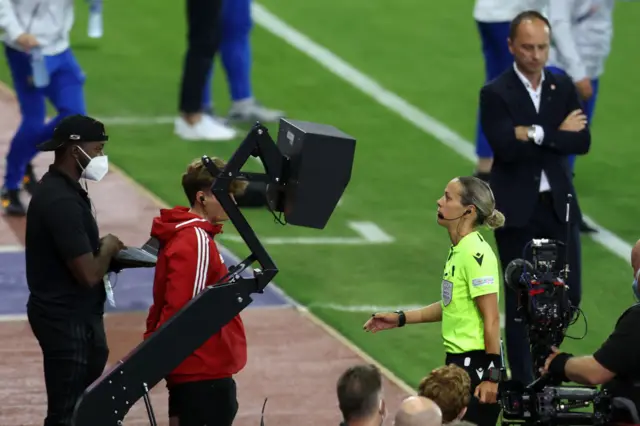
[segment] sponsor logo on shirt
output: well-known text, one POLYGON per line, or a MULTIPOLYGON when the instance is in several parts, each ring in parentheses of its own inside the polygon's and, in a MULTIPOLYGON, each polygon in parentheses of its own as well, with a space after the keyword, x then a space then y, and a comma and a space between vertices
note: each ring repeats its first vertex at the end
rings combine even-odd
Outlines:
POLYGON ((486 276, 488 277, 483 277, 477 278, 472 280, 472 283, 473 287, 478 287, 486 285, 493 284, 494 282, 494 277, 490 276, 486 276))

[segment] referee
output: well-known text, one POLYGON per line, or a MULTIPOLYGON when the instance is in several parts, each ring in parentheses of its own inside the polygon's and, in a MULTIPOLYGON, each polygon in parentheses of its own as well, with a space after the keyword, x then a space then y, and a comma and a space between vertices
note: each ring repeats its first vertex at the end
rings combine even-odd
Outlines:
POLYGON ((108 358, 108 349, 103 320, 106 289, 103 281, 112 257, 124 246, 114 235, 108 235, 101 239, 87 192, 79 183, 79 179, 100 181, 108 172, 108 162, 103 150, 107 137, 102 123, 86 116, 74 115, 63 119, 55 129, 51 140, 38 145, 40 151, 55 151, 55 160, 34 190, 27 212, 25 249, 27 281, 30 293, 27 305, 28 319, 32 330, 42 350, 48 405, 44 426, 70 426, 75 404, 86 388, 102 374, 108 358))
POLYGON ((485 225, 493 229, 500 227, 504 224, 504 215, 495 209, 495 201, 489 185, 475 177, 458 177, 449 182, 442 197, 438 201, 438 224, 446 228, 452 244, 445 265, 441 287, 441 300, 425 307, 405 312, 399 311, 392 313, 375 313, 364 325, 364 330, 374 332, 419 323, 442 322, 442 333, 446 354, 445 365, 455 364, 465 369, 471 378, 471 391, 473 395, 463 419, 481 426, 495 426, 501 409, 496 400, 501 367, 500 344, 500 327, 498 302, 499 284, 499 267, 497 259, 491 247, 477 230, 478 226, 485 225))

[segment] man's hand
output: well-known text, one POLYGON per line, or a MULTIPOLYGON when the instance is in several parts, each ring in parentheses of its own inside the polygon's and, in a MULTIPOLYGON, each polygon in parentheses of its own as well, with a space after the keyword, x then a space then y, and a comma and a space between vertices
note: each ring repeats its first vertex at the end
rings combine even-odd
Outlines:
POLYGON ((15 40, 18 45, 26 51, 28 52, 33 48, 39 46, 39 44, 36 38, 31 34, 27 33, 23 33, 15 40))
POLYGON ((488 403, 492 404, 497 402, 498 384, 493 382, 487 381, 483 381, 475 388, 474 395, 481 403, 488 403))
POLYGON ((562 123, 559 128, 559 130, 577 132, 582 131, 586 126, 587 122, 587 118, 581 109, 576 109, 569 114, 562 123))
POLYGON ((578 92, 581 98, 585 101, 589 99, 593 96, 593 89, 590 78, 585 78, 575 83, 578 92))
POLYGON ((528 134, 529 126, 518 126, 516 127, 515 128, 515 133, 516 139, 517 139, 524 142, 529 142, 528 134))
POLYGON ((548 369, 551 363, 554 358, 559 354, 559 350, 554 346, 551 347, 552 352, 548 357, 545 362, 544 367, 540 368, 539 372, 545 375, 549 373, 548 369))
POLYGON ((125 248, 124 244, 116 236, 109 234, 101 239, 101 250, 105 250, 113 255, 117 254, 121 250, 125 248))

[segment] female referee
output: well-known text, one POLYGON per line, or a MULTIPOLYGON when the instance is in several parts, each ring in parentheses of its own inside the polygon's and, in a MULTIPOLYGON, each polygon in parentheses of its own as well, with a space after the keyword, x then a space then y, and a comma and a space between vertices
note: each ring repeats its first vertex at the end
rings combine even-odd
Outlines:
POLYGON ((438 201, 437 222, 447 229, 452 244, 447 257, 441 285, 441 300, 420 309, 390 313, 374 313, 364 326, 364 330, 374 332, 395 328, 409 324, 441 322, 446 356, 445 365, 452 363, 465 369, 470 376, 472 396, 464 419, 480 426, 495 426, 500 412, 496 399, 498 387, 498 374, 501 366, 500 345, 500 326, 498 300, 499 292, 499 266, 497 258, 489 245, 476 229, 484 224, 493 230, 504 225, 504 215, 495 209, 495 200, 488 184, 475 177, 458 177, 449 182, 442 197, 438 201))

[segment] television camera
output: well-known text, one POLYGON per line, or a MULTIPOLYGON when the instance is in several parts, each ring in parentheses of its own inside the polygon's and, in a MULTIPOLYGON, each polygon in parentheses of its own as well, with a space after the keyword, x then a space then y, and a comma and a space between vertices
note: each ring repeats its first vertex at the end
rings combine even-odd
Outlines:
MULTIPOLYGON (((569 247, 568 243, 549 239, 534 239, 525 246, 522 258, 511 261, 507 266, 504 277, 508 287, 517 294, 518 306, 516 321, 522 322, 527 327, 535 380, 526 386, 518 382, 505 380, 504 368, 499 389, 499 400, 502 407, 502 425, 600 425, 610 423, 612 410, 617 409, 635 412, 635 404, 624 398, 614 398, 606 391, 601 391, 594 387, 576 386, 561 386, 560 380, 540 372, 553 347, 558 348, 565 338, 568 327, 576 322, 581 312, 579 308, 571 303, 567 281, 570 272, 569 261, 569 247), (558 267, 559 249, 564 248, 564 263, 562 268, 558 267), (532 262, 525 260, 526 251, 531 248, 532 262), (574 411, 592 406, 591 411, 574 411)), ((567 236, 570 237, 570 212, 571 194, 567 196, 567 236)))

